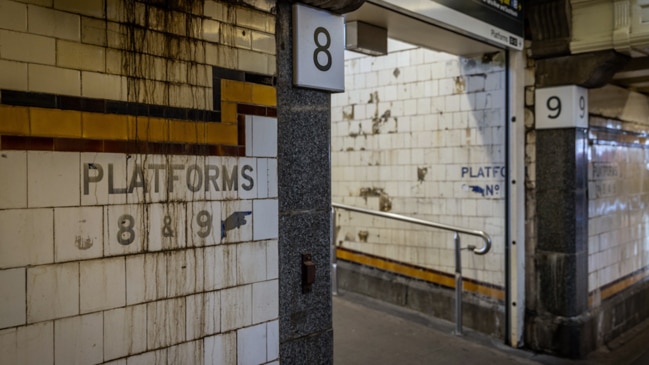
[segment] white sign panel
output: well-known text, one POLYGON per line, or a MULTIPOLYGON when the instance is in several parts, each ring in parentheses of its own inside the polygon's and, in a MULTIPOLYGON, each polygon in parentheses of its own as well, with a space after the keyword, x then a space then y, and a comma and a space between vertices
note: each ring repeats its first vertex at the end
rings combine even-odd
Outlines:
POLYGON ((396 10, 401 13, 409 14, 416 18, 457 31, 463 34, 480 38, 488 42, 502 47, 506 47, 522 51, 524 44, 523 40, 522 6, 521 1, 511 0, 505 1, 485 0, 383 0, 380 2, 388 4, 388 7, 396 10))
POLYGON ((344 91, 344 20, 342 16, 335 15, 326 11, 313 8, 296 3, 293 7, 294 64, 294 84, 298 86, 339 92, 344 91))
POLYGON ((565 86, 536 89, 535 104, 535 111, 536 129, 578 128, 588 128, 588 94, 587 89, 577 86, 572 85, 565 86))

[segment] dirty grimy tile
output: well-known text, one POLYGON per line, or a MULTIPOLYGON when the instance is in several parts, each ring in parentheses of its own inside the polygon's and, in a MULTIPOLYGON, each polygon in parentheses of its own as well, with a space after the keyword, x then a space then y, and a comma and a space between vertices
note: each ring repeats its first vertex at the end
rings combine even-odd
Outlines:
POLYGON ((29 207, 51 207, 74 206, 80 205, 79 189, 80 185, 79 164, 80 153, 52 152, 31 151, 27 153, 28 165, 28 203, 29 207))
POLYGON ((204 338, 204 351, 203 356, 204 364, 232 364, 236 363, 237 355, 237 336, 235 331, 224 334, 204 338))
POLYGON ((138 353, 146 350, 146 305, 141 305, 124 307, 104 312, 104 359, 108 360, 123 357, 134 353, 138 353))
POLYGON ((248 326, 252 323, 252 286, 248 285, 223 290, 221 298, 221 330, 224 332, 243 327, 248 326))
POLYGON ((267 264, 266 256, 267 252, 266 251, 267 244, 264 240, 260 242, 247 242, 237 245, 237 281, 238 285, 249 284, 264 281, 266 278, 267 273, 266 262, 267 264))
POLYGON ((185 325, 186 321, 185 304, 185 298, 176 298, 150 303, 147 304, 147 348, 152 349, 165 347, 185 341, 185 325))
POLYGON ((135 255, 126 257, 126 274, 128 278, 126 285, 126 293, 127 305, 153 301, 167 297, 167 282, 166 278, 167 272, 166 258, 164 254, 155 254, 135 255))
POLYGON ((219 291, 213 291, 186 297, 187 301, 187 340, 196 339, 215 334, 220 332, 220 300, 221 296, 219 291))
POLYGON ((54 220, 55 234, 54 238, 55 252, 55 260, 59 262, 85 259, 98 258, 103 255, 103 209, 100 207, 76 207, 72 208, 54 208, 54 220))
POLYGON ((186 213, 184 204, 176 204, 171 203, 167 204, 152 204, 148 206, 149 226, 149 235, 147 251, 156 251, 182 248, 186 246, 185 229, 185 219, 186 213))
POLYGON ((125 257, 117 257, 119 258, 104 259, 88 261, 82 261, 80 264, 80 309, 81 313, 85 313, 125 306, 126 300, 126 282, 125 257))
POLYGON ((204 250, 204 286, 206 291, 217 290, 236 285, 237 279, 237 271, 236 267, 237 257, 237 251, 235 246, 231 245, 222 245, 218 246, 206 247, 204 250))
POLYGON ((266 328, 266 323, 255 326, 237 330, 237 342, 238 364, 258 364, 267 362, 266 345, 267 339, 266 328))
POLYGON ((13 326, 26 324, 26 294, 25 287, 26 273, 24 268, 17 268, 19 269, 0 270, 0 307, 3 311, 0 311, 0 328, 5 328, 13 326))
MULTIPOLYGON (((3 151, 0 155, 0 171, 12 171, 9 173, 0 174, 0 184, 3 188, 0 191, 0 209, 15 208, 27 208, 27 154, 23 151, 3 151)), ((3 64, 0 61, 0 70, 3 64)), ((2 123, 8 123, 4 119, 2 123)))
POLYGON ((279 288, 277 279, 275 280, 252 284, 253 323, 259 323, 278 318, 279 314, 279 288))
POLYGON ((34 267, 27 270, 27 317, 28 323, 36 322, 70 316, 75 315, 79 313, 79 263, 67 263, 61 264, 34 267))
POLYGON ((0 331, 0 351, 3 355, 2 360, 9 364, 52 364, 54 361, 54 337, 53 322, 49 321, 32 325, 4 331, 0 331))
POLYGON ((54 343, 55 355, 55 362, 59 364, 92 364, 101 363, 103 359, 103 318, 102 313, 94 313, 88 315, 72 317, 55 321, 55 339, 54 343))
POLYGON ((19 210, 0 210, 0 230, 3 234, 3 241, 0 247, 0 269, 30 265, 35 265, 53 263, 53 209, 21 209, 19 210))

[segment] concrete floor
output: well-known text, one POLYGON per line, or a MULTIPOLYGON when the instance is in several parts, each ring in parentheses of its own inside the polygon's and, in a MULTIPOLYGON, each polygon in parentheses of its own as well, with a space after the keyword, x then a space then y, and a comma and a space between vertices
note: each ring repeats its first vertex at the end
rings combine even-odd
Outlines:
POLYGON ((649 325, 639 326, 608 347, 594 352, 585 360, 568 360, 511 348, 505 345, 500 341, 465 328, 465 335, 460 337, 453 335, 454 323, 424 316, 416 312, 351 293, 344 293, 333 298, 334 342, 334 361, 335 365, 426 364, 571 364, 649 365, 649 325))

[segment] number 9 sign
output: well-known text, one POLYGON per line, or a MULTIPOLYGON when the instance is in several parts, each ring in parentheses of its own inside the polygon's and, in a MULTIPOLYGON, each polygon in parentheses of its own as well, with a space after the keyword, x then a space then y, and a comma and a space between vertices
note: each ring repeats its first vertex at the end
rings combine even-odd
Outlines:
POLYGON ((566 86, 536 89, 535 111, 536 129, 578 128, 588 128, 588 94, 587 89, 572 85, 566 86))
POLYGON ((344 91, 344 20, 342 16, 332 14, 326 11, 313 8, 297 3, 293 5, 293 22, 294 84, 298 86, 337 92, 344 91))

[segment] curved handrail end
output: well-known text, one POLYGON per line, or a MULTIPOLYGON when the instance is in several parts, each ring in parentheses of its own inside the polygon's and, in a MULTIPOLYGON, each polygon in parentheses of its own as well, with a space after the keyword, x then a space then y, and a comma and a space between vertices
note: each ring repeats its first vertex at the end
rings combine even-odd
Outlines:
POLYGON ((483 247, 477 248, 474 247, 473 250, 474 254, 480 255, 484 255, 490 251, 491 247, 492 240, 489 234, 486 233, 481 231, 481 236, 485 243, 483 247))

